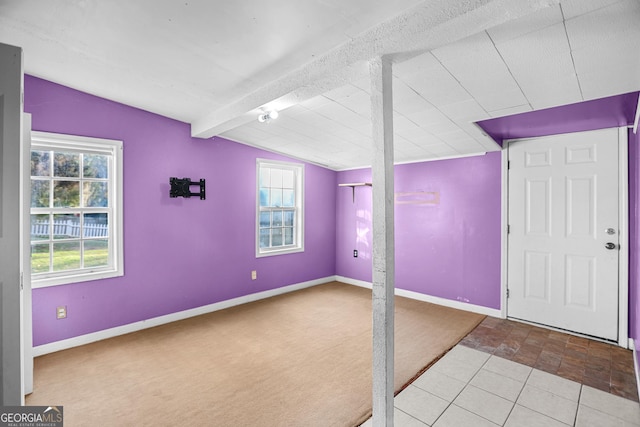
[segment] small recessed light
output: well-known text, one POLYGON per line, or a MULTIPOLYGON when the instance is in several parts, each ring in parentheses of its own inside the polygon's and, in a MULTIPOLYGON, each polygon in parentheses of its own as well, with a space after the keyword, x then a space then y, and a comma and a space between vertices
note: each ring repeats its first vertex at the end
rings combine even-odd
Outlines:
POLYGON ((266 122, 267 123, 268 123, 272 120, 277 118, 280 114, 275 110, 267 112, 266 112, 258 116, 258 121, 262 123, 266 122))

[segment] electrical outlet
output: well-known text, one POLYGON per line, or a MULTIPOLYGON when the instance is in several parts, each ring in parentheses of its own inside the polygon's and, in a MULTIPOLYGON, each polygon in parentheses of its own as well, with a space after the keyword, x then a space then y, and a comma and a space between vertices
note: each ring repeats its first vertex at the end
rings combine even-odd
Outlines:
POLYGON ((256 280, 257 278, 257 272, 258 271, 255 270, 251 271, 251 278, 252 280, 256 280))
POLYGON ((58 306, 56 310, 56 313, 57 319, 63 319, 67 317, 67 307, 65 306, 58 306))
POLYGON ((354 250, 353 253, 353 257, 357 258, 358 256, 358 250, 354 250))

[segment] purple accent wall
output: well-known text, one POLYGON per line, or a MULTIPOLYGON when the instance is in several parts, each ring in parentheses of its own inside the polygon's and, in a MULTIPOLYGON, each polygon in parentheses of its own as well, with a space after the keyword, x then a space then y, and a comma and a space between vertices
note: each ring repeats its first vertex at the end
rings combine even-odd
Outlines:
POLYGON ((583 102, 514 115, 481 121, 477 124, 482 128, 496 141, 502 145, 503 140, 541 136, 624 126, 633 123, 638 95, 637 91, 630 93, 583 102))
POLYGON ((37 289, 33 290, 33 317, 34 345, 40 345, 279 287, 335 275, 336 173, 310 164, 305 164, 305 252, 301 253, 262 258, 255 258, 255 158, 286 159, 280 156, 220 138, 205 140, 191 138, 189 125, 97 97, 30 76, 25 76, 25 111, 32 114, 34 130, 122 140, 124 148, 124 277, 37 289), (207 179, 207 200, 169 198, 169 180, 171 176, 207 179), (55 308, 60 305, 68 306, 68 317, 64 320, 55 320, 55 308), (250 270, 257 270, 258 280, 250 280, 250 270))
MULTIPOLYGON (((496 309, 500 309, 501 211, 500 189, 501 183, 501 153, 495 152, 481 156, 395 166, 395 194, 396 288, 496 309)), ((372 242, 371 225, 372 194, 370 187, 356 187, 354 203, 350 188, 340 188, 338 192, 337 213, 338 218, 337 233, 336 266, 338 275, 370 282, 372 277, 371 246, 372 242), (359 250, 358 258, 353 257, 353 249, 359 250)), ((371 169, 339 172, 338 183, 371 182, 371 169)))

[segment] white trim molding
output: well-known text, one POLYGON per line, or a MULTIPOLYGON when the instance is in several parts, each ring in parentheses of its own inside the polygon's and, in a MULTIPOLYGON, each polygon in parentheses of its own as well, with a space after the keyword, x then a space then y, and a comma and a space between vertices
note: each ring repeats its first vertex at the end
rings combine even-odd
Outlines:
POLYGON ((500 318, 506 319, 508 314, 507 310, 508 274, 508 234, 509 230, 508 217, 508 209, 509 205, 508 192, 508 175, 509 163, 508 141, 504 141, 501 158, 501 278, 500 299, 501 303, 500 314, 500 318))
POLYGON ((619 301, 618 310, 619 316, 618 339, 618 345, 622 347, 627 346, 629 339, 628 323, 629 291, 629 211, 628 207, 629 199, 628 151, 628 131, 626 127, 620 127, 618 132, 619 160, 618 172, 619 174, 619 237, 620 241, 619 250, 619 271, 618 275, 619 287, 619 301))
MULTIPOLYGON (((99 178, 108 188, 107 192, 109 201, 107 206, 87 206, 69 207, 55 207, 52 198, 47 206, 30 208, 30 214, 42 214, 46 215, 67 214, 85 215, 94 213, 108 215, 108 229, 107 236, 99 238, 109 241, 109 260, 108 265, 64 270, 35 273, 31 274, 32 288, 40 288, 124 276, 124 218, 123 203, 124 197, 123 182, 123 141, 119 140, 62 134, 37 131, 31 131, 31 151, 61 151, 87 155, 90 154, 108 157, 108 176, 99 178)), ((47 182, 54 182, 54 175, 31 177, 30 175, 26 177, 28 183, 40 178, 47 182)), ((81 233, 72 240, 82 246, 88 235, 81 233)), ((81 182, 91 182, 91 177, 78 176, 70 179, 81 182)), ((53 244, 52 235, 47 239, 37 241, 38 244, 53 244)), ((49 250, 53 253, 53 247, 49 246, 49 250)))
POLYGON ((639 395, 640 393, 640 379, 639 375, 638 356, 634 340, 631 338, 629 338, 629 348, 633 351, 634 370, 636 381, 636 385, 638 389, 639 395))
MULTIPOLYGON (((395 288, 395 295, 434 304, 476 313, 496 317, 501 317, 501 312, 500 310, 453 300, 438 297, 398 288, 395 288)), ((340 276, 336 276, 336 280, 340 282, 356 286, 372 289, 372 283, 340 276)))

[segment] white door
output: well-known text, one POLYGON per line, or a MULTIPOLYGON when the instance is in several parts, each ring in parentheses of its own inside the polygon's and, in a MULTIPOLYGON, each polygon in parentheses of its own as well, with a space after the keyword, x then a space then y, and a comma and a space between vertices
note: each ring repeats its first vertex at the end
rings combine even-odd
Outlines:
POLYGON ((21 341, 21 294, 20 289, 22 220, 21 219, 21 160, 22 84, 22 49, 0 43, 0 222, 0 278, 1 356, 0 378, 3 384, 0 390, 0 404, 4 406, 21 405, 23 401, 21 341))
POLYGON ((618 340, 618 319, 619 287, 618 283, 619 251, 618 129, 601 130, 513 141, 509 146, 509 164, 508 193, 509 197, 508 272, 508 316, 614 341, 618 340))

